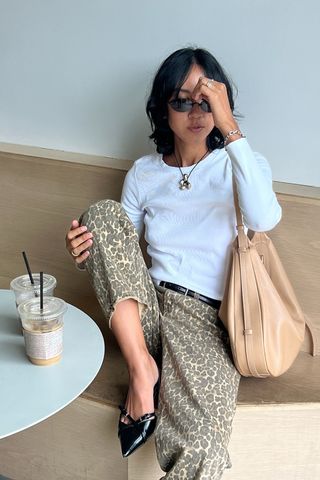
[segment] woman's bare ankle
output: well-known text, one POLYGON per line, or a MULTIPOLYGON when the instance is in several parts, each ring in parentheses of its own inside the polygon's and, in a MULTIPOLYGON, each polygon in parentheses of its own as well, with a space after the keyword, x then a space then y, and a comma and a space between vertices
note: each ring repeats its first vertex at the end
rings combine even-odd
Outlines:
MULTIPOLYGON (((136 365, 132 365, 131 371, 128 367, 129 375, 129 388, 125 406, 126 409, 133 418, 137 419, 146 413, 150 413, 154 411, 153 392, 153 388, 159 377, 159 372, 155 361, 149 352, 147 358, 141 359, 136 365)), ((128 423, 128 419, 122 418, 123 423, 128 423)))
POLYGON ((148 384, 150 382, 154 384, 157 381, 159 374, 157 365, 153 357, 152 357, 147 350, 146 352, 142 353, 140 357, 131 362, 127 365, 129 375, 130 383, 133 379, 137 381, 141 380, 148 384))

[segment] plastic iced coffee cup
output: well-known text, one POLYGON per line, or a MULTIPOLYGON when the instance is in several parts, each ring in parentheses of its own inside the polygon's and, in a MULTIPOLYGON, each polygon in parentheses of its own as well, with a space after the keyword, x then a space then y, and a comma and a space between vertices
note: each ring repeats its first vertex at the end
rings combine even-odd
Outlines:
MULTIPOLYGON (((16 278, 11 281, 10 286, 14 293, 15 294, 16 304, 17 307, 23 302, 29 299, 35 298, 40 296, 40 273, 34 273, 33 276, 34 282, 33 286, 30 280, 29 275, 23 275, 16 278)), ((57 282, 54 276, 47 274, 43 274, 43 296, 53 296, 54 292, 57 282)))
POLYGON ((23 332, 25 342, 26 354, 30 361, 37 365, 50 365, 58 362, 62 358, 63 344, 63 321, 64 315, 67 309, 67 304, 61 299, 54 297, 43 297, 43 308, 41 311, 39 298, 34 298, 21 303, 18 307, 19 314, 22 322, 23 332))

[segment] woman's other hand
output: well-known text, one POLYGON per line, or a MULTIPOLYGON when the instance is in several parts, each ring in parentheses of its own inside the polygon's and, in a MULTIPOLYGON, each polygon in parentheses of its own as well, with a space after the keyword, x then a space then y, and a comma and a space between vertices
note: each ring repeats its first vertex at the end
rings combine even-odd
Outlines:
POLYGON ((193 92, 192 97, 196 102, 200 102, 202 99, 207 101, 210 105, 214 121, 215 126, 219 129, 223 136, 226 136, 228 132, 239 128, 237 123, 233 116, 228 97, 227 90, 225 84, 205 77, 200 77, 198 82, 193 92))
POLYGON ((93 236, 91 232, 87 231, 87 226, 80 226, 78 220, 73 220, 70 229, 67 233, 66 238, 66 247, 68 251, 72 256, 74 260, 77 264, 81 264, 85 260, 87 259, 90 253, 88 249, 92 246, 93 240, 92 241, 93 236))

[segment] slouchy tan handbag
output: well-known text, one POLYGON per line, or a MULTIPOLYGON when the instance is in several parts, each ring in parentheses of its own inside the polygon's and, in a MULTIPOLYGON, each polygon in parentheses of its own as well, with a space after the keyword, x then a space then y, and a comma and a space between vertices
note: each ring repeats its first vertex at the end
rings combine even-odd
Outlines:
MULTIPOLYGON (((291 366, 298 354, 304 339, 306 320, 273 243, 266 233, 256 232, 250 240, 244 231, 235 182, 233 178, 234 197, 236 212, 238 234, 233 244, 225 292, 219 311, 219 316, 228 330, 234 363, 240 374, 244 376, 263 377, 276 377, 282 374, 291 366)), ((312 326, 308 321, 308 326, 310 330, 313 342, 313 353, 315 356, 315 337, 312 326)))

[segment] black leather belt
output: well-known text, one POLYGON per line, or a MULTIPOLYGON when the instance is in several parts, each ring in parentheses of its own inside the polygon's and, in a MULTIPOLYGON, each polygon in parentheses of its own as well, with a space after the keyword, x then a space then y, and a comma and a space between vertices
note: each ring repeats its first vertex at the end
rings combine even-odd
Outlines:
POLYGON ((159 286, 175 291, 184 295, 192 297, 201 301, 219 310, 221 303, 221 301, 207 297, 184 287, 173 283, 162 281, 160 281, 159 286))

